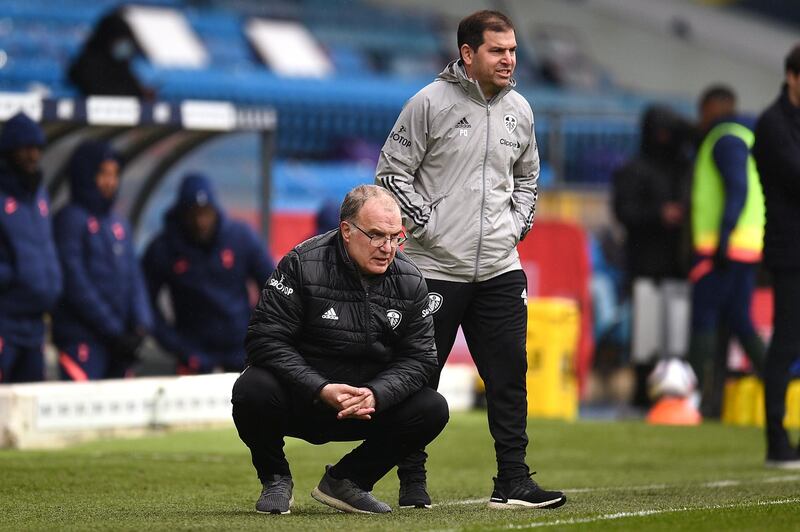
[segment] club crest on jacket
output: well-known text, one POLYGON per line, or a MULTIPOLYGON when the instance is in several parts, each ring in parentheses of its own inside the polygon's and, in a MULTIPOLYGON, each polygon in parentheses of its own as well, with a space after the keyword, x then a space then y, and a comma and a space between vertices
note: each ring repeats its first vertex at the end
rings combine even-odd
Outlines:
POLYGON ((394 309, 390 309, 386 311, 390 326, 395 330, 400 323, 402 319, 402 314, 398 311, 394 309))
POLYGON ((506 114, 504 117, 504 123, 506 128, 509 133, 513 133, 517 125, 517 121, 516 117, 510 114, 506 114))
POLYGON ((424 309, 422 313, 423 317, 426 317, 435 313, 441 308, 443 302, 443 298, 440 293, 433 292, 428 293, 428 305, 426 309, 424 309))

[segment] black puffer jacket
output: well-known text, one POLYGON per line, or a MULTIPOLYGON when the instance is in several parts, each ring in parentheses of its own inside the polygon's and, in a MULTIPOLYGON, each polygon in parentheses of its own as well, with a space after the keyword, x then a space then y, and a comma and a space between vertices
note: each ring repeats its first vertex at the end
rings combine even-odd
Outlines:
POLYGON ((418 268, 400 250, 385 273, 370 280, 362 277, 347 255, 338 229, 310 239, 297 246, 283 258, 266 284, 251 318, 245 342, 248 364, 268 369, 306 400, 315 400, 321 387, 330 382, 370 387, 376 397, 376 411, 384 410, 398 403, 425 385, 437 367, 432 318, 427 311, 427 286, 418 268))
POLYGON ((781 95, 760 117, 755 128, 755 141, 752 152, 756 162, 763 188, 766 206, 766 221, 764 241, 764 256, 766 265, 770 268, 781 270, 787 269, 794 270, 800 269, 800 183, 800 108, 793 107, 788 97, 785 85, 781 95))
POLYGON ((685 222, 670 226, 663 222, 661 212, 666 203, 675 203, 688 210, 690 163, 687 153, 688 125, 681 117, 669 109, 661 106, 650 106, 643 117, 641 127, 641 146, 639 154, 614 173, 612 186, 613 210, 617 219, 626 229, 626 258, 629 277, 680 278, 685 277, 688 260, 688 242, 685 222))

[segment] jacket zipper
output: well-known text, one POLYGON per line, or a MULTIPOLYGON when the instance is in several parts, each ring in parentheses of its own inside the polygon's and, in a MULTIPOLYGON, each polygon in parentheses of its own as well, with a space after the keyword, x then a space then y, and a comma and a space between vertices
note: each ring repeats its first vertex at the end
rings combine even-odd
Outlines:
POLYGON ((365 294, 365 315, 366 337, 366 345, 368 349, 371 344, 371 339, 370 341, 371 331, 371 324, 370 299, 370 295, 369 286, 364 286, 365 294))
POLYGON ((478 280, 479 266, 482 244, 484 221, 484 214, 486 199, 486 169, 489 149, 490 127, 490 104, 487 103, 486 108, 487 114, 486 141, 482 172, 482 197, 480 215, 479 237, 477 249, 477 254, 475 260, 475 266, 473 282, 477 282, 478 280))

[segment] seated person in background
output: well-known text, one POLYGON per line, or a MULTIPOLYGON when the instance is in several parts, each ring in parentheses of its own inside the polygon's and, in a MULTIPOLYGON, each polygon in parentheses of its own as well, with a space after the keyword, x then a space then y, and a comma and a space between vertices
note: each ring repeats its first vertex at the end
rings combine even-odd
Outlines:
POLYGON ((95 95, 132 96, 146 100, 155 100, 155 92, 152 88, 144 85, 138 80, 132 68, 131 61, 142 51, 131 29, 124 16, 124 8, 118 8, 101 18, 80 52, 68 69, 68 78, 84 96, 95 95))
POLYGON ((177 357, 179 374, 208 373, 219 369, 239 372, 244 366, 243 342, 251 310, 248 282, 255 282, 260 289, 275 268, 265 246, 253 230, 244 223, 229 219, 217 201, 215 192, 207 178, 199 174, 189 174, 183 179, 174 206, 166 213, 164 228, 149 245, 143 259, 143 269, 155 315, 154 336, 162 347, 177 357), (157 304, 161 289, 166 287, 174 318, 169 321, 157 304))
POLYGON ((127 221, 111 211, 119 190, 120 160, 109 144, 101 141, 85 141, 73 154, 69 164, 71 200, 54 218, 54 234, 64 277, 64 292, 53 314, 53 339, 59 350, 59 363, 62 379, 80 381, 89 379, 122 378, 127 374, 136 360, 138 347, 152 326, 152 313, 127 221))
POLYGON ((240 436, 249 448, 263 490, 255 508, 261 513, 288 514, 292 500, 293 479, 283 449, 285 435, 316 443, 365 440, 336 464, 327 468, 312 497, 343 512, 388 513, 392 508, 371 496, 372 486, 411 452, 430 443, 449 420, 446 399, 425 385, 438 368, 426 282, 412 261, 397 249, 404 239, 399 208, 390 193, 374 185, 360 185, 348 193, 341 208, 339 229, 304 241, 285 256, 262 292, 248 328, 246 347, 249 366, 233 386, 233 417, 240 436))
POLYGON ((41 184, 42 174, 40 163, 45 137, 41 127, 21 111, 6 122, 0 134, 0 383, 40 381, 44 379, 44 357, 43 350, 45 331, 43 315, 53 309, 62 288, 62 279, 52 233, 47 193, 41 184))
POLYGON ((333 199, 327 199, 322 203, 317 211, 315 218, 316 235, 322 234, 334 229, 337 229, 339 225, 339 205, 333 199))

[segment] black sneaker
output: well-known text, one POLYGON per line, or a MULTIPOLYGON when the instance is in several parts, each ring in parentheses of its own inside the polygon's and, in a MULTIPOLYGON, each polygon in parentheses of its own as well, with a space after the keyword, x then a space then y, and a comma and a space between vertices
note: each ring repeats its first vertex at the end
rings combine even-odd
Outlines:
POLYGON ((287 475, 274 475, 267 482, 263 483, 263 488, 260 496, 256 504, 256 511, 260 513, 277 514, 289 514, 291 505, 293 501, 292 491, 293 487, 292 477, 287 475))
POLYGON ((519 508, 545 508, 550 509, 562 506, 566 501, 566 497, 561 491, 550 491, 544 490, 528 476, 506 482, 500 482, 495 477, 494 482, 495 487, 487 507, 498 509, 519 508))
POLYGON ((765 466, 769 468, 783 469, 786 470, 800 470, 800 454, 793 449, 787 446, 782 448, 779 450, 770 450, 767 455, 765 466))
POLYGON ((369 514, 390 513, 391 509, 389 505, 376 499, 371 493, 360 488, 352 481, 348 479, 334 479, 329 473, 330 465, 326 465, 326 471, 318 485, 311 493, 312 497, 322 503, 341 511, 349 513, 365 513, 369 514))
POLYGON ((427 492, 426 480, 413 480, 405 481, 401 480, 400 483, 398 504, 400 508, 412 508, 427 509, 431 508, 431 500, 427 492))

